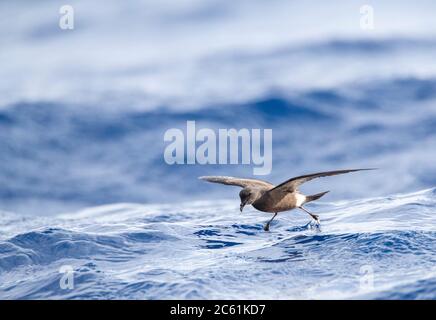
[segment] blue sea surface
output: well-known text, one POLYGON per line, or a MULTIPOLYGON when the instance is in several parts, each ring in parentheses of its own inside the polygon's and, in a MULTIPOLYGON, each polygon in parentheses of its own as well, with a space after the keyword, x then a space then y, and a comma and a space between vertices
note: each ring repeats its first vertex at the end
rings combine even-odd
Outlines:
POLYGON ((70 3, 75 10, 75 30, 60 30, 58 1, 0 2, 0 299, 436 299, 436 37, 435 2, 379 1, 374 5, 375 29, 363 31, 359 26, 361 1, 181 1, 131 1, 113 2, 76 0, 70 3), (272 173, 257 177, 277 184, 293 176, 333 169, 375 167, 379 169, 314 180, 302 186, 302 193, 309 194, 330 190, 329 194, 306 207, 322 218, 318 228, 306 213, 296 210, 279 214, 268 233, 261 228, 272 216, 247 207, 241 215, 237 188, 207 183, 196 178, 203 175, 253 176, 253 165, 169 165, 164 161, 165 131, 174 127, 186 131, 186 121, 195 121, 197 128, 273 129, 272 173), (61 289, 64 267, 73 269, 74 289, 61 289))
POLYGON ((270 216, 251 209, 240 215, 236 201, 209 201, 166 205, 113 204, 47 218, 21 217, 5 213, 1 214, 0 267, 1 298, 6 299, 335 299, 435 299, 436 268, 435 216, 436 188, 419 192, 395 196, 309 205, 310 209, 320 213, 321 225, 315 225, 303 211, 280 214, 272 225, 270 232, 263 232, 263 226, 270 216), (73 289, 61 289, 62 266, 69 266, 73 271, 73 289))

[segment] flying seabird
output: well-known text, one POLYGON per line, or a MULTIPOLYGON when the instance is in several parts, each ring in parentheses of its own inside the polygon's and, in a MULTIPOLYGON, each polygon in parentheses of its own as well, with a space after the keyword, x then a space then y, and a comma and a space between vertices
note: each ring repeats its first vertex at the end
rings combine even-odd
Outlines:
POLYGON ((273 217, 264 225, 264 230, 269 231, 270 224, 279 212, 288 211, 297 208, 301 209, 307 213, 319 224, 319 217, 311 213, 303 207, 304 204, 318 199, 325 195, 328 191, 306 196, 299 192, 298 187, 302 184, 316 178, 343 174, 353 172, 367 170, 375 170, 372 168, 370 169, 357 169, 341 170, 322 172, 304 175, 292 178, 276 186, 268 182, 256 179, 250 179, 221 176, 203 176, 198 178, 210 182, 228 185, 238 186, 244 188, 238 193, 241 201, 240 208, 241 213, 245 205, 251 205, 258 210, 264 212, 274 213, 273 217))

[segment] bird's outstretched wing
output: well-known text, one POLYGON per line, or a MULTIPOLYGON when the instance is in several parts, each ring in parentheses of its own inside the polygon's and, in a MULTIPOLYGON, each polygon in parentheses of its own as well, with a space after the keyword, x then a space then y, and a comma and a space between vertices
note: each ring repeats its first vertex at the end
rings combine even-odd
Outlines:
POLYGON ((224 176, 201 176, 203 177, 199 177, 199 179, 214 183, 222 183, 220 184, 239 186, 244 188, 247 187, 261 187, 265 188, 266 187, 270 188, 274 187, 274 185, 268 182, 256 179, 249 179, 232 177, 224 176))
POLYGON ((376 170, 373 168, 366 169, 355 169, 341 170, 322 172, 312 174, 304 175, 292 178, 278 185, 272 189, 267 192, 277 192, 275 191, 284 192, 292 192, 297 190, 300 185, 313 179, 317 178, 343 174, 352 172, 368 170, 376 170))

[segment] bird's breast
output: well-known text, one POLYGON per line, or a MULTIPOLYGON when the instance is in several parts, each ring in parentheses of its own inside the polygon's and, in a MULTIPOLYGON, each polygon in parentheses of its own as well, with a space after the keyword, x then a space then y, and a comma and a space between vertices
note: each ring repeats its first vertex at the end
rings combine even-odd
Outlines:
POLYGON ((289 193, 277 194, 265 193, 264 195, 253 203, 253 207, 260 211, 269 212, 278 212, 287 211, 295 208, 297 200, 294 193, 289 193))

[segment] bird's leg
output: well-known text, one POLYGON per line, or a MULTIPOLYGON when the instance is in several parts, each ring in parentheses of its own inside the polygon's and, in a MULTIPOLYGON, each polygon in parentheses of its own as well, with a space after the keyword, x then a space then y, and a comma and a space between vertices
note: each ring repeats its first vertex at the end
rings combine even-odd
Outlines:
POLYGON ((318 223, 320 223, 320 221, 318 215, 313 214, 311 213, 303 207, 302 206, 298 207, 307 213, 318 223))
POLYGON ((270 224, 276 216, 277 214, 277 212, 276 212, 271 219, 271 220, 268 221, 264 227, 264 231, 269 231, 270 224))

